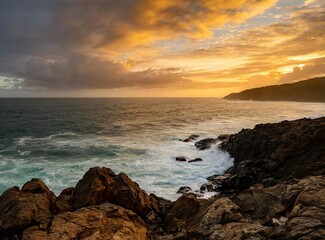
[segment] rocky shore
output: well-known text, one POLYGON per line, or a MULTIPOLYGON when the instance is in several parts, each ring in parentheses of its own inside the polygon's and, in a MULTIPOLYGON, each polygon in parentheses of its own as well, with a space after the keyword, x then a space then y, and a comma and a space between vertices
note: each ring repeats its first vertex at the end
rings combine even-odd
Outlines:
MULTIPOLYGON (((201 199, 197 193, 186 192, 178 199, 173 202, 145 192, 124 173, 116 174, 108 168, 95 167, 88 170, 75 187, 63 190, 59 196, 55 196, 40 179, 33 179, 25 184, 22 188, 14 187, 7 190, 0 198, 0 240, 22 239, 26 240, 87 239, 141 240, 146 239, 168 240, 207 239, 325 239, 325 117, 314 119, 303 119, 272 124, 261 124, 252 129, 245 129, 233 135, 196 142, 197 148, 203 150, 210 147, 216 147, 215 143, 222 141, 219 147, 234 157, 234 165, 223 175, 210 176, 200 190, 217 192, 215 196, 208 199, 201 199)), ((195 136, 187 141, 197 140, 195 136)))

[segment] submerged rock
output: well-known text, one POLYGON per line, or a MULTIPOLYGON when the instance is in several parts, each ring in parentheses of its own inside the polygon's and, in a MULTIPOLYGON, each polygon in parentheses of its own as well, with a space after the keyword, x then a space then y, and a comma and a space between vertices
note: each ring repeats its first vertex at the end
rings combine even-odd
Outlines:
POLYGON ((188 163, 197 162, 203 161, 203 159, 201 158, 194 158, 196 159, 189 160, 188 163))
POLYGON ((214 138, 207 138, 203 139, 195 143, 195 147, 200 150, 205 150, 210 148, 212 144, 213 145, 216 144, 218 140, 214 138))
POLYGON ((201 136, 194 134, 192 135, 191 135, 187 138, 182 141, 184 142, 191 142, 195 140, 201 136))

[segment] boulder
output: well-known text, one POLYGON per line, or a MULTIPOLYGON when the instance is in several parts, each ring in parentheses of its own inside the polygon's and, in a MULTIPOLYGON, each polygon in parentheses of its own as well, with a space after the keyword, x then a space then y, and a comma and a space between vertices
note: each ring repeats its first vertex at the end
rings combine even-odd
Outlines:
POLYGON ((206 138, 204 139, 203 139, 195 143, 195 147, 200 150, 205 150, 210 148, 212 144, 213 145, 215 144, 219 141, 217 139, 213 138, 206 138))
POLYGON ((75 209, 92 205, 96 205, 107 202, 113 203, 133 211, 143 218, 147 220, 154 218, 159 212, 158 204, 156 200, 147 195, 143 190, 124 173, 121 173, 117 175, 111 170, 107 168, 102 168, 96 167, 90 169, 78 183, 73 192, 72 202, 75 209))
POLYGON ((127 240, 145 240, 146 238, 147 230, 145 224, 141 218, 131 211, 109 203, 105 203, 100 205, 83 208, 72 212, 62 213, 54 216, 47 230, 33 227, 26 229, 23 233, 23 240, 57 240, 64 239, 68 240, 81 239, 99 239, 116 240, 120 239, 127 240))
POLYGON ((53 214, 57 212, 54 204, 56 199, 55 195, 51 192, 41 180, 37 179, 33 179, 26 183, 21 190, 17 187, 10 188, 1 195, 0 200, 0 236, 9 236, 16 233, 19 233, 26 228, 30 226, 37 226, 40 228, 46 228, 53 214))
POLYGON ((177 161, 181 161, 186 162, 186 160, 187 162, 186 157, 183 156, 179 156, 174 159, 177 161))

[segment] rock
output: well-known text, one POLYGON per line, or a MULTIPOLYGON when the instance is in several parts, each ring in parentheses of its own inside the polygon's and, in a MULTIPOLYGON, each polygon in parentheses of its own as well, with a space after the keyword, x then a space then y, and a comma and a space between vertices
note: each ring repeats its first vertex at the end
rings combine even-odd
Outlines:
POLYGON ((64 189, 57 198, 56 203, 57 209, 58 207, 58 212, 61 213, 72 211, 74 210, 72 203, 72 197, 74 188, 71 187, 71 188, 64 189))
POLYGON ((37 226, 45 229, 52 216, 52 214, 56 212, 53 204, 55 201, 55 195, 49 191, 45 184, 40 179, 32 179, 31 181, 26 183, 21 190, 17 187, 10 188, 0 196, 0 236, 10 236, 20 232, 26 228, 33 225, 37 226))
POLYGON ((200 191, 207 192, 212 192, 217 190, 216 186, 210 183, 206 183, 202 185, 201 184, 200 191))
POLYGON ((187 138, 182 141, 184 142, 191 142, 197 139, 198 137, 199 139, 199 135, 193 134, 195 135, 192 135, 187 138))
POLYGON ((218 136, 217 139, 219 141, 225 141, 229 139, 231 135, 229 134, 222 134, 218 136))
POLYGON ((183 156, 179 156, 174 159, 177 161, 182 161, 186 162, 187 161, 185 157, 183 156))
POLYGON ((78 183, 73 192, 72 202, 75 209, 92 205, 96 205, 107 202, 114 203, 133 211, 145 219, 153 218, 159 211, 158 204, 156 200, 150 197, 134 182, 125 174, 121 173, 117 175, 111 170, 107 168, 102 168, 96 167, 90 169, 78 183))
POLYGON ((165 199, 161 197, 156 196, 156 195, 151 193, 149 196, 155 199, 158 203, 158 205, 162 215, 164 216, 166 212, 170 207, 172 203, 173 202, 167 199, 165 199))
POLYGON ((108 203, 106 203, 99 205, 80 209, 73 212, 62 213, 55 216, 47 230, 43 230, 32 227, 23 232, 23 240, 55 240, 64 239, 68 240, 79 239, 107 239, 116 240, 120 239, 131 240, 142 240, 146 239, 147 230, 144 221, 134 213, 119 206, 108 203))
POLYGON ((197 162, 203 161, 203 159, 201 158, 194 158, 196 159, 189 160, 188 163, 197 162))
POLYGON ((111 202, 128 209, 133 211, 146 220, 152 220, 156 214, 159 214, 159 210, 158 203, 155 199, 147 195, 147 193, 140 188, 137 183, 133 182, 125 173, 120 173, 116 178, 116 186, 115 184, 116 194, 111 202))
POLYGON ((254 129, 245 129, 236 134, 230 136, 229 140, 221 144, 220 148, 230 153, 235 159, 233 169, 227 173, 238 174, 238 166, 243 162, 248 161, 242 165, 246 169, 239 175, 253 176, 254 180, 252 184, 257 183, 262 183, 267 184, 267 181, 272 180, 268 185, 273 185, 280 181, 285 181, 312 175, 321 175, 325 174, 325 136, 325 117, 314 119, 303 119, 292 121, 285 121, 273 124, 262 124, 256 125, 254 129))
POLYGON ((269 188, 265 188, 259 185, 255 185, 251 187, 251 188, 240 193, 232 201, 239 206, 243 214, 248 213, 251 218, 259 221, 264 224, 272 221, 272 219, 282 215, 280 214, 285 214, 286 210, 282 203, 282 196, 285 190, 285 185, 278 185, 274 187, 269 188))
POLYGON ((210 148, 212 146, 210 145, 216 144, 218 140, 213 138, 207 138, 203 139, 195 143, 195 147, 200 150, 205 150, 210 148))
POLYGON ((287 239, 295 239, 299 238, 308 239, 322 239, 325 235, 325 176, 320 176, 318 177, 312 177, 306 178, 297 183, 297 186, 289 188, 292 189, 296 189, 302 187, 294 203, 293 208, 288 217, 288 221, 284 227, 286 232, 284 237, 287 239))
POLYGON ((183 186, 182 188, 181 186, 177 192, 178 194, 182 194, 193 190, 191 188, 187 186, 183 186))
POLYGON ((115 173, 111 170, 107 168, 102 168, 96 167, 88 170, 83 177, 77 184, 73 192, 72 200, 74 208, 77 209, 83 207, 93 205, 97 205, 106 202, 112 201, 116 193, 115 184, 114 178, 116 177, 115 173))
POLYGON ((179 231, 188 227, 192 224, 197 223, 197 221, 200 216, 200 212, 206 210, 209 205, 209 201, 205 199, 199 199, 196 194, 192 193, 185 193, 172 204, 170 208, 167 212, 165 217, 163 221, 166 231, 170 233, 179 231))

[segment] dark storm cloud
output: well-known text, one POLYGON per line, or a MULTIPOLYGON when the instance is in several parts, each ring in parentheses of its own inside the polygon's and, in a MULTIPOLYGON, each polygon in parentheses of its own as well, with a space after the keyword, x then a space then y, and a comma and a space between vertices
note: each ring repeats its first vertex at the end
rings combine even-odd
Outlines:
POLYGON ((210 28, 219 27, 228 22, 241 22, 265 10, 274 4, 276 0, 246 0, 242 1, 232 0, 213 2, 206 0, 154 0, 95 0, 0 0, 0 76, 4 76, 22 79, 21 87, 30 88, 38 87, 54 89, 60 89, 140 87, 144 88, 174 86, 195 86, 194 82, 181 76, 181 72, 168 69, 161 69, 131 72, 121 63, 98 56, 108 51, 118 52, 122 49, 149 44, 157 40, 179 37, 203 38, 212 35, 210 28))

